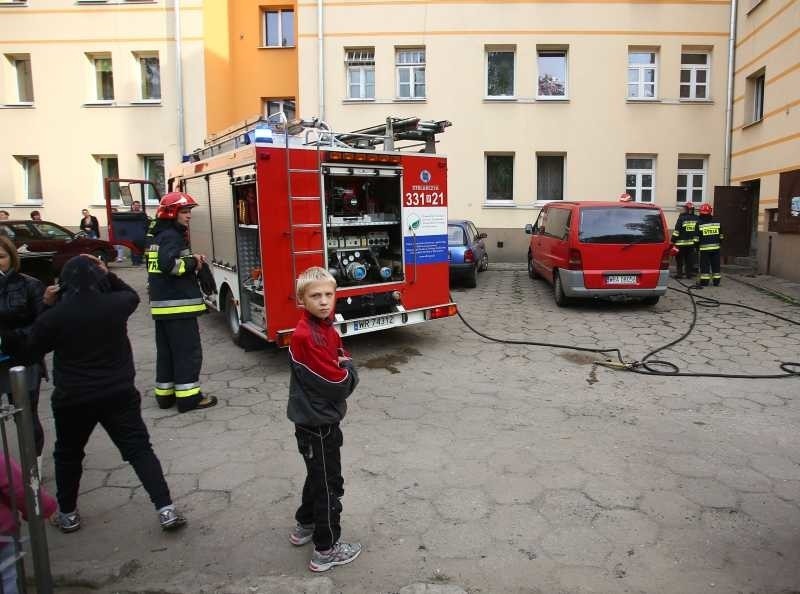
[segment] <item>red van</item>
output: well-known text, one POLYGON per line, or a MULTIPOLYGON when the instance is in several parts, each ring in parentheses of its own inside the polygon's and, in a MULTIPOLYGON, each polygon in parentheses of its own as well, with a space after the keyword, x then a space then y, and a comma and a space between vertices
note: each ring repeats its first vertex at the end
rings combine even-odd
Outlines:
POLYGON ((661 296, 665 294, 669 277, 670 240, 663 211, 656 205, 631 202, 606 202, 583 201, 550 203, 543 208, 534 225, 526 225, 525 232, 531 235, 528 256, 528 273, 531 278, 543 277, 552 284, 556 303, 560 306, 568 305, 572 298, 594 298, 627 297, 641 298, 646 304, 656 304, 661 296))

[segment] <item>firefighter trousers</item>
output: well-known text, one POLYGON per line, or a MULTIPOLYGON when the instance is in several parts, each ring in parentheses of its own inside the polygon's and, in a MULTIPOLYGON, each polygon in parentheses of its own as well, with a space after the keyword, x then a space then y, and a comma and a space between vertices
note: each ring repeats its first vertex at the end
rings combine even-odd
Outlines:
POLYGON ((714 250, 700 250, 700 285, 707 286, 711 280, 714 286, 718 286, 721 280, 720 265, 721 261, 719 248, 714 250))
POLYGON ((686 276, 689 277, 694 274, 695 264, 695 253, 696 249, 694 245, 687 245, 685 246, 678 246, 678 253, 676 257, 676 271, 678 277, 686 276))
POLYGON ((199 381, 199 376, 202 364, 202 348, 197 317, 155 319, 157 357, 156 364, 156 377, 155 394, 160 408, 169 408, 175 402, 180 413, 194 409, 203 398, 199 381))

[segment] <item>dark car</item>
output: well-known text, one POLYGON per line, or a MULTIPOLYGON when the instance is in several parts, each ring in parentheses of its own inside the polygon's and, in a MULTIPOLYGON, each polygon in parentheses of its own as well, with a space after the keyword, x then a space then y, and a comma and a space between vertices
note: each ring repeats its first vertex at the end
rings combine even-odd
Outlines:
POLYGON ((472 221, 466 220, 448 220, 448 245, 450 276, 451 280, 460 280, 468 287, 475 287, 477 283, 477 273, 488 269, 489 260, 484 241, 488 234, 484 233, 479 233, 472 221))
MULTIPOLYGON (((74 256, 85 253, 96 256, 107 262, 113 260, 116 255, 116 250, 109 242, 97 239, 90 239, 83 233, 74 233, 52 222, 27 220, 8 220, 0 222, 0 232, 12 239, 20 253, 52 253, 52 271, 54 276, 58 274, 66 261, 74 256)), ((41 277, 46 276, 43 272, 34 276, 41 277)))

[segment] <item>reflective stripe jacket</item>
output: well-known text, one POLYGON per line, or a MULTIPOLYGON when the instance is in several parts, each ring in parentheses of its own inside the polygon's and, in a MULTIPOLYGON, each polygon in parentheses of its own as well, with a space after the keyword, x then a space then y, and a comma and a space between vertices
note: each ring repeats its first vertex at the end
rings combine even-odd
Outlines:
POLYGON ((185 238, 185 228, 180 227, 172 221, 162 220, 153 228, 154 236, 147 250, 147 265, 151 313, 154 319, 195 317, 206 309, 196 277, 197 263, 185 238))
POLYGON ((696 228, 698 221, 698 216, 694 214, 682 213, 677 219, 674 230, 672 234, 672 243, 677 246, 690 246, 696 244, 696 228))
POLYGON ((697 225, 696 237, 698 242, 699 251, 706 251, 719 250, 721 247, 721 243, 724 238, 719 223, 709 216, 701 216, 697 225))

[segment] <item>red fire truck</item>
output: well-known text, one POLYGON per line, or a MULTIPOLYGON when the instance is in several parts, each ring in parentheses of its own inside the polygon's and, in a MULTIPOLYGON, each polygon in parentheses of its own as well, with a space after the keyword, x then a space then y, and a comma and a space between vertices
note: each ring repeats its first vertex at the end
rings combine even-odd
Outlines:
POLYGON ((388 118, 385 124, 349 133, 335 133, 319 120, 286 122, 281 113, 279 123, 274 116, 247 121, 207 140, 205 146, 169 173, 168 188, 188 192, 200 205, 193 212, 190 232, 193 252, 207 254, 219 291, 207 303, 225 315, 234 342, 241 345, 254 335, 286 347, 301 312, 295 293, 295 278, 309 266, 326 267, 338 281, 335 327, 346 336, 411 325, 456 314, 456 305, 450 301, 447 238, 447 158, 435 154, 436 135, 451 124, 446 121, 426 122, 416 118, 388 118))

